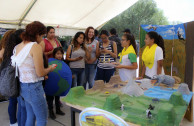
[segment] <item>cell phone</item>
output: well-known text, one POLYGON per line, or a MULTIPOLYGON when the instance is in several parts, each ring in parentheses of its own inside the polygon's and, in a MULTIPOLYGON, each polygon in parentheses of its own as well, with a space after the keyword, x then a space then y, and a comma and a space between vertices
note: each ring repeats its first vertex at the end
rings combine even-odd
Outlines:
POLYGON ((103 50, 104 48, 105 47, 100 48, 103 50))

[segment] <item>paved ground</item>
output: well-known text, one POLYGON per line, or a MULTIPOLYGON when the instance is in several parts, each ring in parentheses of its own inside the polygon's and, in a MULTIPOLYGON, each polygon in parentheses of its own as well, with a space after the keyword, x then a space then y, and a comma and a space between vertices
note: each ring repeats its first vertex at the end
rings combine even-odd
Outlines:
MULTIPOLYGON (((63 111, 67 114, 64 116, 55 115, 57 116, 56 120, 51 120, 49 117, 48 121, 48 125, 46 126, 71 126, 70 108, 71 107, 69 107, 63 103, 64 107, 63 105, 62 110, 63 111)), ((0 105, 0 126, 9 126, 9 119, 7 110, 8 104, 8 102, 1 102, 0 105)), ((181 124, 181 126, 194 126, 194 122, 190 122, 185 119, 184 119, 181 124)), ((78 122, 78 118, 79 114, 76 114, 76 126, 79 126, 78 122)))

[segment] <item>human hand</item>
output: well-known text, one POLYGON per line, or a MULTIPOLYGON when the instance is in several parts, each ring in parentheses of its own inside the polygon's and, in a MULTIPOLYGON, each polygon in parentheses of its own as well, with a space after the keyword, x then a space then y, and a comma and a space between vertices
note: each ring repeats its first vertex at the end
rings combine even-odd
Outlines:
POLYGON ((117 65, 114 67, 120 69, 123 68, 123 65, 119 65, 121 64, 117 65))
POLYGON ((88 48, 88 52, 91 53, 92 51, 92 47, 89 46, 88 48))
POLYGON ((108 51, 107 49, 102 47, 100 50, 101 53, 108 53, 109 49, 108 51))
POLYGON ((111 64, 116 65, 120 65, 120 63, 115 62, 111 62, 111 64))
POLYGON ((45 55, 48 55, 53 54, 54 49, 50 51, 45 53, 45 55))
POLYGON ((49 65, 50 72, 54 71, 55 68, 56 70, 56 66, 54 65, 49 65))
POLYGON ((84 58, 81 56, 74 59, 77 60, 75 61, 81 60, 84 58))
POLYGON ((44 78, 44 80, 47 80, 48 78, 47 74, 44 78))

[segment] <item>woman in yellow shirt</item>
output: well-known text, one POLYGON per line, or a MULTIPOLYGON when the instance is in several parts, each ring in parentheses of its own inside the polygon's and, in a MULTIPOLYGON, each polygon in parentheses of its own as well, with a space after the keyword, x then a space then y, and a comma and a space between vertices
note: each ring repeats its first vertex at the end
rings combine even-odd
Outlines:
POLYGON ((150 79, 155 75, 164 74, 163 64, 163 60, 165 57, 165 53, 164 42, 163 38, 159 35, 158 34, 157 32, 151 31, 152 32, 148 32, 145 37, 145 42, 146 46, 143 52, 142 57, 143 64, 141 76, 137 79, 142 79, 145 75, 145 77, 150 79))

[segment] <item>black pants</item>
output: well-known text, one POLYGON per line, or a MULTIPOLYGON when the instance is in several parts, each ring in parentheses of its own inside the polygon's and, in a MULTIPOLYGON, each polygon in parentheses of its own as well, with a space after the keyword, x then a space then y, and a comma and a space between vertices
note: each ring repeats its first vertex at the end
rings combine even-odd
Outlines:
POLYGON ((48 108, 49 110, 53 110, 53 103, 55 97, 55 100, 56 110, 60 110, 60 100, 59 102, 60 96, 50 96, 46 95, 47 105, 48 103, 48 108))

